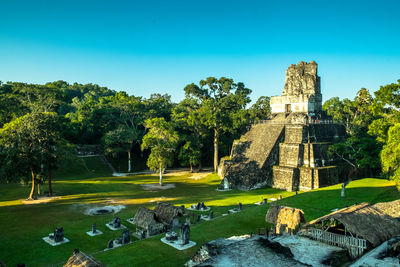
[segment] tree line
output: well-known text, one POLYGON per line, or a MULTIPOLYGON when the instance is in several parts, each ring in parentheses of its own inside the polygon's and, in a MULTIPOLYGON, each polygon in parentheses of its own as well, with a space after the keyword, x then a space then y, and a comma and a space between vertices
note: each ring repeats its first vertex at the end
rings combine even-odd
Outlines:
POLYGON ((143 158, 150 169, 159 171, 162 179, 162 171, 168 166, 187 166, 192 169, 196 166, 201 169, 203 164, 214 163, 214 170, 217 170, 218 158, 229 153, 233 140, 242 134, 253 121, 266 119, 270 112, 269 97, 261 97, 252 107, 246 108, 250 101, 250 90, 241 82, 236 83, 231 79, 210 77, 199 82, 187 85, 184 89, 186 96, 180 103, 172 103, 170 95, 153 94, 148 98, 131 95, 94 84, 70 84, 64 81, 59 81, 42 84, 32 84, 13 82, 0 83, 0 182, 31 181, 32 188, 30 198, 34 197, 35 190, 46 180, 49 185, 48 194, 52 194, 51 182, 52 174, 69 154, 73 153, 76 145, 101 145, 107 155, 112 156, 124 153, 128 160, 127 172, 133 171, 134 158, 143 158))
MULTIPOLYGON (((150 169, 159 172, 161 184, 163 170, 168 166, 182 166, 201 169, 203 164, 212 165, 216 172, 220 157, 229 154, 233 140, 239 138, 254 121, 267 119, 270 114, 269 96, 262 96, 253 105, 249 106, 251 90, 242 83, 223 77, 219 78, 209 77, 196 83, 192 83, 184 87, 186 97, 178 103, 172 103, 170 95, 153 94, 148 98, 131 95, 122 91, 118 92, 95 84, 70 84, 64 81, 57 81, 41 85, 13 82, 0 83, 0 182, 30 181, 32 185, 30 199, 34 197, 35 191, 43 181, 48 181, 50 196, 52 174, 68 154, 73 154, 76 146, 94 144, 101 145, 108 156, 124 154, 127 159, 127 172, 133 171, 135 159, 142 158, 150 169)), ((354 168, 354 172, 367 170, 368 175, 383 175, 400 182, 400 172, 398 168, 400 160, 400 148, 398 142, 400 135, 400 80, 399 82, 383 86, 372 95, 364 88, 359 91, 353 100, 334 97, 324 103, 323 108, 336 121, 345 125, 348 137, 346 141, 332 146, 330 150, 354 168)))

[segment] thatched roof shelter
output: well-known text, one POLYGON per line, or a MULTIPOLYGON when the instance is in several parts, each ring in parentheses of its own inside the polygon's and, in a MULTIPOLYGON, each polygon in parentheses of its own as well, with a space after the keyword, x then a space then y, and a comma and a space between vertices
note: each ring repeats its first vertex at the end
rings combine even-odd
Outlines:
POLYGON ((400 199, 397 200, 389 202, 383 202, 374 204, 373 207, 379 210, 383 213, 395 218, 400 218, 400 199))
POLYGON ((76 252, 78 253, 74 253, 68 260, 64 267, 103 267, 106 266, 92 257, 82 252, 76 252))
POLYGON ((140 207, 136 213, 133 219, 133 223, 137 226, 144 229, 148 228, 149 225, 155 222, 158 223, 155 212, 151 210, 144 207, 140 207))
POLYGON ((266 221, 270 223, 275 224, 277 232, 278 234, 281 230, 281 226, 285 226, 285 228, 294 230, 295 229, 301 224, 299 223, 305 223, 304 213, 302 210, 295 208, 288 207, 284 206, 274 205, 269 208, 269 209, 266 215, 266 221))
POLYGON ((370 242, 373 246, 377 246, 383 242, 395 236, 400 234, 400 222, 394 218, 388 215, 379 208, 391 206, 390 205, 381 203, 373 205, 366 203, 362 203, 357 205, 356 205, 333 212, 308 223, 305 227, 315 226, 316 225, 323 222, 335 220, 344 225, 346 231, 351 233, 370 242))
POLYGON ((171 204, 166 203, 158 202, 154 210, 156 214, 158 220, 163 223, 170 225, 172 224, 174 218, 178 216, 183 216, 184 214, 184 208, 182 207, 178 207, 171 204))

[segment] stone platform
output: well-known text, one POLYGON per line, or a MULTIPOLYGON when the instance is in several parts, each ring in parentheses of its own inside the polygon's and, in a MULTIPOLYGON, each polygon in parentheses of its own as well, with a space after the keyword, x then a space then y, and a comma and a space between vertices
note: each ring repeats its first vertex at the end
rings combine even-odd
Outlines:
POLYGON ((189 243, 183 246, 182 246, 178 243, 180 242, 179 238, 177 241, 169 241, 164 237, 160 239, 162 240, 161 241, 166 244, 179 250, 184 250, 192 247, 196 245, 196 242, 192 241, 189 241, 189 243))
POLYGON ((90 236, 95 236, 103 234, 103 232, 99 230, 96 230, 96 232, 94 234, 93 231, 89 231, 85 233, 90 236))
POLYGON ((55 242, 53 238, 52 240, 51 238, 47 236, 48 237, 44 237, 42 238, 44 241, 52 246, 56 246, 70 242, 70 240, 64 237, 63 241, 59 242, 55 242))

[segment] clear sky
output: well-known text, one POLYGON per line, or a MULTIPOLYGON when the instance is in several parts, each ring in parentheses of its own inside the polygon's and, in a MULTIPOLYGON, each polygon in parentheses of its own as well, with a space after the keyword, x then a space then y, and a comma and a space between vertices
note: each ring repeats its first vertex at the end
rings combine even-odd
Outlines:
POLYGON ((251 96, 254 101, 260 96, 280 95, 283 89, 285 70, 292 63, 315 60, 319 65, 324 101, 334 96, 353 98, 358 90, 363 87, 376 91, 380 86, 397 81, 400 77, 400 1, 338 0, 299 1, 204 0, 162 1, 110 1, 59 0, 41 1, 0 0, 0 80, 39 83, 58 80, 83 83, 95 83, 117 90, 123 90, 135 95, 147 97, 152 93, 169 93, 174 101, 180 101, 184 96, 183 86, 210 76, 226 76, 242 82, 253 91, 251 96))

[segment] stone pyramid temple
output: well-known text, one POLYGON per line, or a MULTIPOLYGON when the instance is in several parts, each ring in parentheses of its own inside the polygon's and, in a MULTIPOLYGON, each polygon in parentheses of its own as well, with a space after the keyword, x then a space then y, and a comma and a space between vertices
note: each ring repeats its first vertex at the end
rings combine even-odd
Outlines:
POLYGON ((272 112, 270 119, 253 125, 250 130, 238 140, 234 142, 230 157, 221 160, 219 168, 219 174, 224 180, 221 184, 228 184, 233 188, 244 190, 249 190, 268 186, 289 191, 304 191, 340 183, 344 174, 344 168, 339 160, 328 153, 328 149, 330 145, 345 138, 345 129, 343 125, 334 123, 331 118, 322 110, 322 97, 320 85, 320 78, 317 72, 317 63, 313 61, 307 63, 300 61, 297 65, 293 64, 287 69, 285 83, 282 95, 271 97, 270 101, 272 112))

